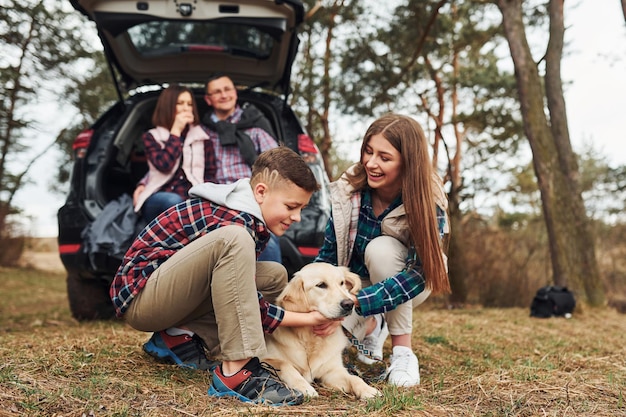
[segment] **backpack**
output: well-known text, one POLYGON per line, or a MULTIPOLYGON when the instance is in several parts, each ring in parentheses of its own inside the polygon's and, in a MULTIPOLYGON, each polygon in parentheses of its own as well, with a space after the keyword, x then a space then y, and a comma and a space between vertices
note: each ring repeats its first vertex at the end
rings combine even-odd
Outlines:
POLYGON ((90 223, 82 230, 81 235, 83 239, 83 252, 87 253, 89 259, 91 263, 92 268, 97 270, 101 268, 99 265, 100 254, 106 254, 121 261, 124 255, 133 242, 135 238, 143 228, 145 224, 139 215, 134 212, 132 197, 127 194, 122 194, 117 199, 109 201, 103 208, 101 212, 94 221, 90 223))
POLYGON ((530 316, 540 318, 549 318, 555 316, 564 316, 569 318, 574 310, 576 303, 573 293, 566 288, 568 287, 554 286, 546 286, 539 289, 532 301, 530 308, 530 316))

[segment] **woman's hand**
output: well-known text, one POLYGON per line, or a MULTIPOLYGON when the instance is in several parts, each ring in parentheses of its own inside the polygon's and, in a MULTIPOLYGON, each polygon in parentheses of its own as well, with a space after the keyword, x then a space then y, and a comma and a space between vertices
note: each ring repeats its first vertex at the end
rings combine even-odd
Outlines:
POLYGON ((174 122, 172 128, 170 129, 170 133, 175 136, 180 136, 183 131, 188 124, 194 124, 194 117, 192 112, 188 111, 184 111, 176 114, 174 122))
POLYGON ((359 300, 355 294, 350 294, 350 297, 354 303, 354 307, 357 308, 360 306, 359 300))
POLYGON ((135 206, 137 205, 137 201, 139 196, 143 191, 145 189, 145 185, 141 184, 139 184, 136 188, 133 194, 133 205, 135 206))

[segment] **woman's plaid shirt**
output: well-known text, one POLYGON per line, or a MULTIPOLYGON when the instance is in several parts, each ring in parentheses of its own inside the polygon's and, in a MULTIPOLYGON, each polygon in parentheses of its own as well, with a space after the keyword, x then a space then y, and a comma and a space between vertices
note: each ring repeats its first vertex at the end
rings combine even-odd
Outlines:
MULTIPOLYGON (((423 268, 415 249, 412 245, 408 250, 405 268, 397 274, 378 283, 362 289, 357 294, 359 305, 358 312, 364 316, 387 312, 410 300, 422 292, 425 288, 425 280, 423 274, 423 268)), ((381 235, 381 229, 382 221, 388 213, 403 203, 400 196, 379 216, 374 215, 370 191, 366 189, 359 193, 353 193, 353 204, 360 204, 358 213, 358 223, 355 231, 353 252, 348 265, 351 271, 364 278, 369 279, 369 272, 366 267, 364 257, 366 247, 371 240, 381 235)), ((315 260, 317 262, 326 262, 337 265, 337 242, 334 222, 331 215, 326 227, 324 244, 315 260)), ((446 229, 447 216, 441 208, 436 206, 439 231, 442 238, 446 229)))

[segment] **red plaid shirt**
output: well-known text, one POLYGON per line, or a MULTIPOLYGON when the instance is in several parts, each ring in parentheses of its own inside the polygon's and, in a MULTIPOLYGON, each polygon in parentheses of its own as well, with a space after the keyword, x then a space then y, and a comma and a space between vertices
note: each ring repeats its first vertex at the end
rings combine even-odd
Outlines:
MULTIPOLYGON (((125 255, 110 288, 110 294, 118 316, 122 316, 134 299, 144 287, 151 274, 174 254, 191 242, 221 227, 229 225, 237 225, 245 228, 255 240, 257 258, 271 237, 265 224, 250 214, 230 209, 203 199, 190 199, 170 208, 151 221, 137 237, 125 255)), ((266 302, 259 291, 259 300, 263 327, 266 332, 271 333, 283 319, 284 309, 266 302)))
MULTIPOLYGON (((169 139, 165 142, 163 147, 156 141, 150 132, 145 132, 143 138, 146 156, 156 169, 163 173, 167 173, 171 172, 177 162, 181 162, 184 136, 180 136, 170 135, 169 139)), ((161 187, 159 191, 173 192, 184 198, 188 198, 188 192, 192 185, 186 176, 182 168, 182 163, 180 163, 176 171, 167 182, 161 187)), ((215 182, 217 165, 216 156, 211 140, 204 140, 204 182, 215 182)))

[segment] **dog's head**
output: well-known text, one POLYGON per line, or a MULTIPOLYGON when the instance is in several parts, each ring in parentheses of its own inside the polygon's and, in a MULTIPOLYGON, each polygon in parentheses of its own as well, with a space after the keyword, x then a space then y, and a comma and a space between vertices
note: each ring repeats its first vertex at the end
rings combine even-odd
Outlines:
POLYGON ((327 263, 312 263, 305 266, 299 271, 295 273, 293 278, 287 285, 277 300, 277 304, 290 311, 303 312, 318 311, 327 318, 334 319, 351 315, 354 305, 349 293, 356 294, 361 288, 361 280, 359 276, 351 272, 345 267, 337 267, 327 263))

